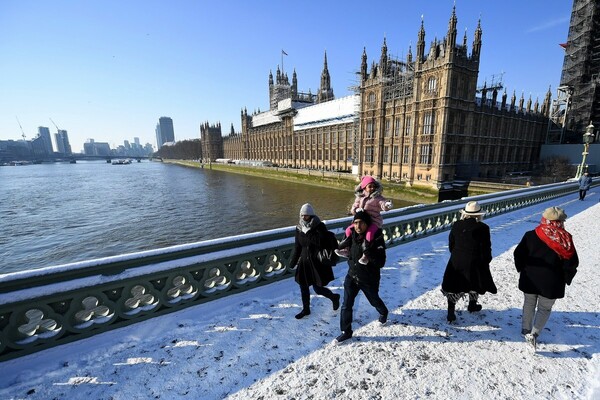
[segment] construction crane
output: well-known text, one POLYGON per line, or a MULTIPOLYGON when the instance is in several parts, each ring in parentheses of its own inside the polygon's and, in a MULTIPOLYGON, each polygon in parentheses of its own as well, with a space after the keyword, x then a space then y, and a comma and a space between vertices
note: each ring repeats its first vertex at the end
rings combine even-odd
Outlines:
POLYGON ((58 126, 56 124, 52 119, 53 118, 49 118, 52 123, 53 123, 57 130, 57 134, 59 130, 60 130, 58 126))
POLYGON ((22 137, 24 141, 26 140, 26 136, 23 129, 17 116, 15 116, 18 123, 21 131, 22 133, 22 137))

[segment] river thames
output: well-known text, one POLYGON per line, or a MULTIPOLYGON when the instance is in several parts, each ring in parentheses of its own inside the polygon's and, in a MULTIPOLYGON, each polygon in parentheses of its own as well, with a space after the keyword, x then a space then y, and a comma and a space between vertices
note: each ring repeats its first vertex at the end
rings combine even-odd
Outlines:
MULTIPOLYGON (((345 217, 354 197, 352 192, 204 169, 198 169, 147 161, 125 165, 112 165, 102 161, 82 161, 75 164, 61 163, 4 167, 0 167, 0 274, 110 256, 295 225, 301 205, 309 201, 323 220, 345 217)), ((395 200, 395 208, 404 205, 395 200)))

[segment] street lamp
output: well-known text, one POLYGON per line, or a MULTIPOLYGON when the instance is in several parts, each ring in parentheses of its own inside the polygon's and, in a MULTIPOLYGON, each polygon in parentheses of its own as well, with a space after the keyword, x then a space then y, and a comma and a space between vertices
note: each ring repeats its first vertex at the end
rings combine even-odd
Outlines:
POLYGON ((590 120, 590 124, 586 127, 586 131, 583 135, 584 150, 582 154, 582 163, 578 166, 577 173, 575 178, 578 179, 583 175, 585 166, 586 158, 589 153, 589 146, 594 140, 594 127, 590 120))

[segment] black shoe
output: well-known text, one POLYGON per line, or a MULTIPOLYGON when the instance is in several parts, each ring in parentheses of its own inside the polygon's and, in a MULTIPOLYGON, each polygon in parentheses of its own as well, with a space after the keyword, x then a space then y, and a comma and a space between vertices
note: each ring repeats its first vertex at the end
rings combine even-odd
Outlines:
POLYGON ((381 314, 378 319, 378 320, 382 325, 386 323, 387 322, 388 314, 381 314))
POLYGON ((476 303, 476 301, 469 301, 468 307, 468 311, 471 312, 477 312, 482 310, 482 305, 476 303))
POLYGON ((522 329, 521 333, 523 336, 527 336, 526 335, 531 333, 531 330, 526 329, 522 329))
POLYGON ((296 319, 301 319, 306 316, 310 315, 310 310, 304 310, 304 308, 301 312, 296 315, 295 316, 296 319))
POLYGON ((352 338, 352 334, 353 334, 352 330, 347 330, 349 331, 343 331, 341 335, 339 335, 336 339, 337 342, 340 343, 349 339, 352 338))
POLYGON ((331 300, 332 300, 333 308, 334 311, 339 309, 340 305, 340 297, 342 297, 338 294, 334 294, 331 300))

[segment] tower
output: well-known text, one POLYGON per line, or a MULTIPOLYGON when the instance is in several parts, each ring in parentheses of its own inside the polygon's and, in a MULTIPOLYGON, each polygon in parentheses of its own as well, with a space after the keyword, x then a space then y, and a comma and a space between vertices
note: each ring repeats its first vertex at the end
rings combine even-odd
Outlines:
POLYGON ((563 123, 567 131, 563 141, 580 143, 582 135, 590 121, 596 126, 600 125, 600 32, 597 28, 600 23, 600 2, 593 0, 574 0, 571 16, 567 42, 564 46, 565 52, 559 90, 564 90, 567 94, 564 106, 568 107, 566 119, 563 123))
POLYGON ((334 95, 331 86, 331 82, 330 75, 328 70, 327 61, 327 54, 325 51, 324 56, 324 62, 323 69, 321 74, 320 87, 317 96, 317 103, 325 102, 334 99, 334 95))
POLYGON ((155 132, 156 132, 157 144, 159 150, 165 143, 170 142, 175 142, 174 135, 174 131, 173 122, 170 117, 160 117, 155 132))

